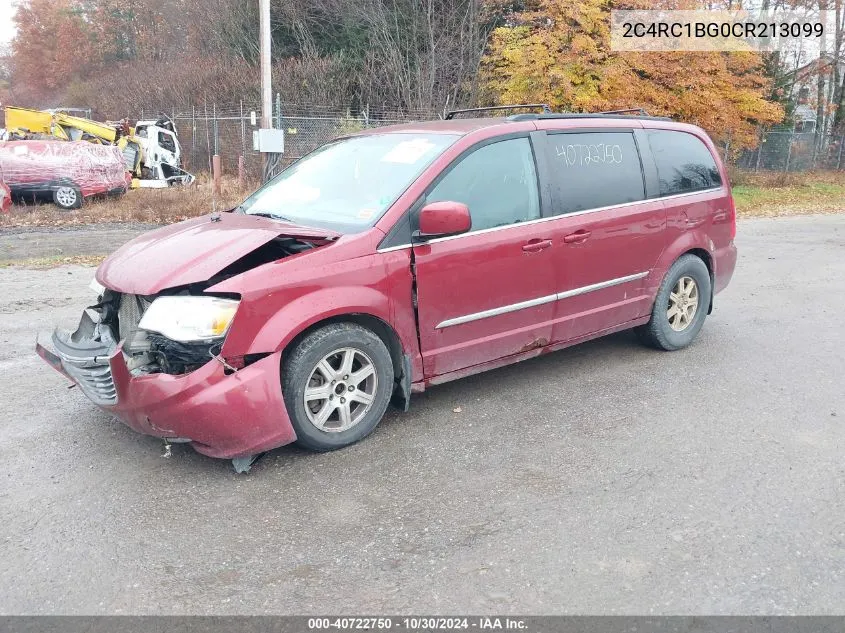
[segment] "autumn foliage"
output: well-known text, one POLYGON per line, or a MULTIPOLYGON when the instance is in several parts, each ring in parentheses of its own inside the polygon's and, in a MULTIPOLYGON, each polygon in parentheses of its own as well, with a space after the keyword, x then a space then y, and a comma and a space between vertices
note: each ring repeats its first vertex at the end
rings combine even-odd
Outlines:
POLYGON ((760 55, 751 53, 634 52, 614 53, 610 51, 610 0, 541 0, 534 9, 517 15, 518 24, 500 27, 494 31, 483 71, 489 93, 497 103, 546 102, 556 110, 585 112, 640 107, 656 115, 667 115, 700 125, 722 140, 729 140, 734 147, 756 145, 755 125, 779 122, 784 117, 781 107, 763 99, 769 88, 769 80, 763 75, 760 55))
MULTIPOLYGON (((764 73, 760 56, 752 53, 612 53, 609 42, 610 0, 390 0, 273 0, 274 89, 283 94, 283 101, 348 107, 368 103, 412 110, 438 111, 445 107, 491 103, 548 102, 555 110, 592 111, 636 107, 701 125, 717 138, 738 149, 756 144, 756 126, 781 122, 784 110, 765 96, 772 94, 771 82, 764 73)), ((18 31, 11 54, 11 98, 17 105, 43 107, 74 105, 93 107, 100 117, 118 118, 148 111, 214 102, 229 106, 258 97, 256 0, 20 0, 16 19, 18 31)))
POLYGON ((74 5, 71 0, 32 0, 19 5, 16 16, 17 34, 12 46, 15 78, 25 77, 27 81, 18 81, 29 87, 26 96, 35 99, 62 89, 85 72, 89 57, 88 52, 89 41, 85 26, 74 11, 74 5))

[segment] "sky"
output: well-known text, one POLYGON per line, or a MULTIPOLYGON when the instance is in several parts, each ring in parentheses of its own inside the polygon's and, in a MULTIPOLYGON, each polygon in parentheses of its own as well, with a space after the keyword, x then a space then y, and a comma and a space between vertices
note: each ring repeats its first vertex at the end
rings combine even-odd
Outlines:
POLYGON ((15 31, 12 19, 14 15, 17 0, 0 0, 0 46, 5 46, 14 38, 15 31))

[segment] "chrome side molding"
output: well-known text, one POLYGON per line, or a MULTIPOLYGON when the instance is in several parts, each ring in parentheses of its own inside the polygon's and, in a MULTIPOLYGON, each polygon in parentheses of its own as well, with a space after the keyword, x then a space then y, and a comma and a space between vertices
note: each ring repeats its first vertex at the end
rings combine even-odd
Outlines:
POLYGON ((546 304, 633 281, 646 277, 649 272, 641 272, 597 283, 525 301, 445 320, 438 324, 434 329, 442 329, 500 315, 546 304))

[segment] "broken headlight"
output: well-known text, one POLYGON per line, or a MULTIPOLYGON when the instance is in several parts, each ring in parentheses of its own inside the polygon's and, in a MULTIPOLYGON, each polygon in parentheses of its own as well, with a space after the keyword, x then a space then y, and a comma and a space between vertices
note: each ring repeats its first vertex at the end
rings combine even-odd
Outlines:
POLYGON ((218 338, 225 335, 239 305, 239 301, 215 297, 195 296, 162 296, 155 299, 143 314, 138 327, 145 330, 155 332, 179 342, 192 342, 218 338))

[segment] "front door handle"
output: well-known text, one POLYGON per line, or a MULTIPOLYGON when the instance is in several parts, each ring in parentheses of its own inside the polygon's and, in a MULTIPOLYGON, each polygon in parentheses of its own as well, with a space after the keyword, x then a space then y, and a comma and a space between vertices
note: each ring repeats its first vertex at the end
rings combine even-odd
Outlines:
POLYGON ((587 240, 591 236, 591 232, 582 229, 564 237, 564 242, 569 244, 576 243, 582 243, 587 240))
POLYGON ((528 242, 521 247, 524 252, 531 253, 538 252, 552 246, 552 241, 547 239, 536 239, 528 242))

